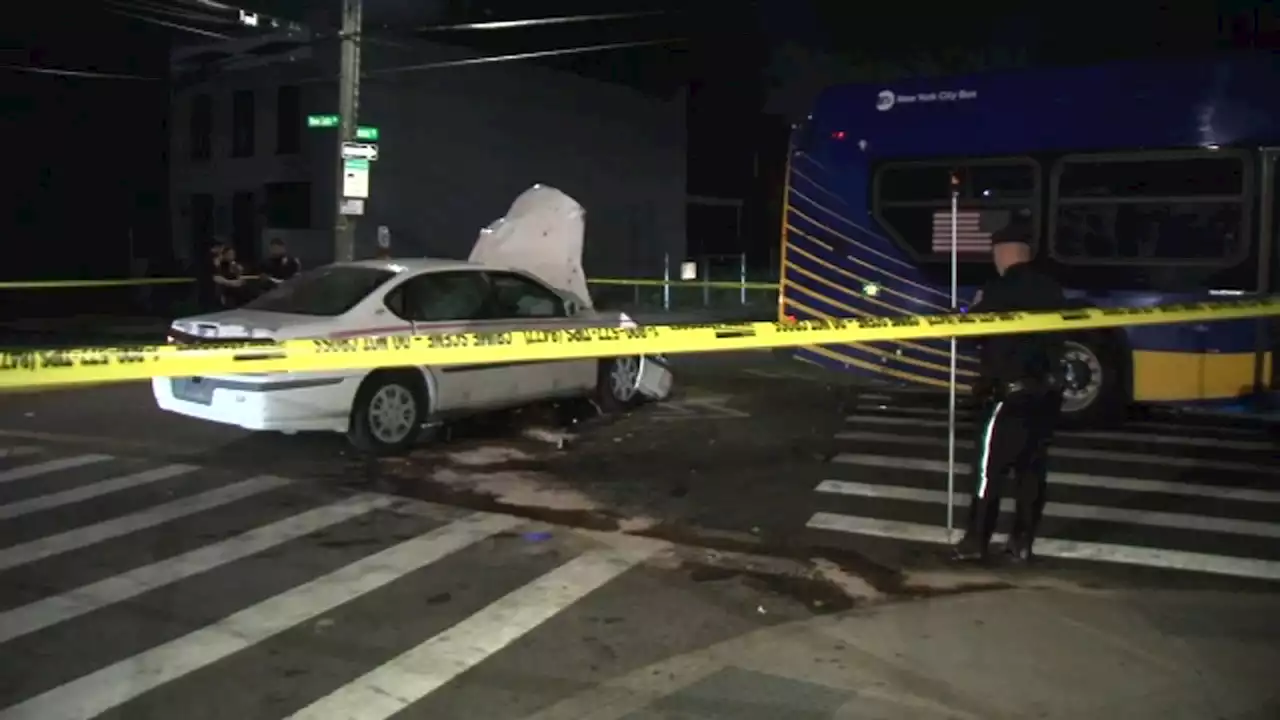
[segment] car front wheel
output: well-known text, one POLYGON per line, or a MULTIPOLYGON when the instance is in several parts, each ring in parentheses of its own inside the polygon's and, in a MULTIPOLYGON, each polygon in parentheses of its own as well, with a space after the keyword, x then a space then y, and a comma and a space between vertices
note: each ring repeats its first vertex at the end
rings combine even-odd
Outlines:
POLYGON ((641 358, 632 356, 607 359, 600 361, 597 388, 597 402, 605 412, 616 412, 625 410, 638 404, 641 398, 638 386, 641 369, 641 358))

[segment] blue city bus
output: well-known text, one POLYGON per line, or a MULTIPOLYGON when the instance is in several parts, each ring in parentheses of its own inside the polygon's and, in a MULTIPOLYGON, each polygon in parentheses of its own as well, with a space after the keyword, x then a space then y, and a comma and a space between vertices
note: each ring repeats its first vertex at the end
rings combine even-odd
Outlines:
MULTIPOLYGON (((1264 54, 1202 60, 1134 62, 1104 66, 1030 70, 830 87, 820 94, 810 116, 793 133, 784 199, 780 314, 798 319, 948 312, 951 304, 952 178, 958 178, 958 280, 962 301, 993 276, 989 236, 1017 215, 1031 221, 1037 263, 1069 289, 1070 304, 1084 306, 1137 306, 1273 292, 1277 268, 1277 203, 1274 184, 1280 145, 1280 55, 1264 54)), ((1067 338, 1065 415, 1080 424, 1117 420, 1133 404, 1162 403, 1240 408, 1276 394, 1275 325, 1269 321, 1247 320, 1086 332, 1067 338)), ((948 387, 950 343, 945 340, 804 347, 796 358, 901 384, 948 387)), ((960 391, 975 377, 976 357, 963 343, 957 370, 960 391)))

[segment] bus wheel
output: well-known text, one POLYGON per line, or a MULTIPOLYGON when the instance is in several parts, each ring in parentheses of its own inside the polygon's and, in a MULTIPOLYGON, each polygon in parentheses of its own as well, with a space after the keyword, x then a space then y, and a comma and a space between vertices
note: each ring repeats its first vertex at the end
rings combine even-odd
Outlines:
POLYGON ((1125 405, 1123 355, 1115 341, 1107 333, 1094 333, 1066 339, 1063 360, 1064 394, 1062 408, 1062 424, 1074 427, 1099 427, 1113 424, 1122 418, 1125 405))

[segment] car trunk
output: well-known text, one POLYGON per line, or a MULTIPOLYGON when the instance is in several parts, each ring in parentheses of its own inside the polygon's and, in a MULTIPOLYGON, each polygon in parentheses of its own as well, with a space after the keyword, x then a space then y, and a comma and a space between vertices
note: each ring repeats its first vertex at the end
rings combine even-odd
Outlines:
POLYGON ((238 309, 174 321, 169 332, 171 341, 180 344, 216 343, 225 342, 259 342, 266 343, 282 340, 321 336, 327 333, 326 323, 310 316, 243 309, 238 309))

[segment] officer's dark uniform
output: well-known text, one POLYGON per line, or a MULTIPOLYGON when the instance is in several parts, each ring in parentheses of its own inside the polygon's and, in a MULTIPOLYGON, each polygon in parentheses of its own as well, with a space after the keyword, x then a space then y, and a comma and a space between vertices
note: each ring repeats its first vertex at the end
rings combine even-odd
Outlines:
MULTIPOLYGON (((1056 334, 1034 333, 985 337, 981 339, 980 378, 975 385, 975 399, 981 409, 973 461, 973 487, 967 532, 955 549, 957 559, 977 559, 985 556, 998 519, 1004 479, 1011 472, 1017 483, 1017 512, 1006 551, 1016 559, 1027 560, 1046 500, 1048 447, 1059 415, 1062 398, 1061 378, 1062 342, 1056 334)), ((1061 287, 1052 279, 1024 263, 1009 266, 1004 274, 984 287, 979 301, 969 312, 987 312, 1060 309, 1066 305, 1061 287)), ((996 237, 994 242, 1013 241, 1007 238, 996 237)))
POLYGON ((301 268, 300 262, 294 257, 287 255, 269 257, 263 264, 263 274, 277 282, 288 280, 297 274, 301 268))

